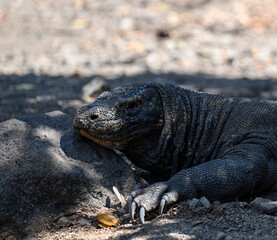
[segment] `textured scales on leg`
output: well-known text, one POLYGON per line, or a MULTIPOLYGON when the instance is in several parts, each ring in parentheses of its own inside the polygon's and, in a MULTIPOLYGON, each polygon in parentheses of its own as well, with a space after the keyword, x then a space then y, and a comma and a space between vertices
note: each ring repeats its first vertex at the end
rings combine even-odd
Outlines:
POLYGON ((139 210, 139 218, 143 223, 145 213, 158 208, 161 214, 165 206, 185 199, 206 197, 210 200, 229 201, 239 198, 247 197, 270 188, 277 180, 277 102, 260 99, 236 98, 227 97, 205 93, 199 93, 177 87, 173 85, 163 85, 156 83, 145 83, 116 89, 111 92, 105 92, 98 97, 95 102, 80 108, 75 117, 73 125, 78 133, 105 147, 121 150, 136 165, 164 179, 163 183, 159 182, 142 189, 138 189, 133 192, 128 200, 130 211, 133 219, 137 208, 139 210))

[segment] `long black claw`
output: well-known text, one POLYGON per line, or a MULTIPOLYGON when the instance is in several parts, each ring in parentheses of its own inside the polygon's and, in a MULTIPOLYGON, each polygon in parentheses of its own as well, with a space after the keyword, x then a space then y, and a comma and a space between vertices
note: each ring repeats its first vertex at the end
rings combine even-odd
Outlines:
POLYGON ((133 221, 134 219, 135 211, 136 207, 136 203, 134 202, 132 202, 131 207, 131 217, 133 221))
POLYGON ((164 206, 165 208, 166 200, 164 199, 162 199, 160 203, 159 212, 160 215, 163 214, 164 206))
POLYGON ((143 207, 140 208, 139 216, 141 223, 144 224, 145 208, 143 207))

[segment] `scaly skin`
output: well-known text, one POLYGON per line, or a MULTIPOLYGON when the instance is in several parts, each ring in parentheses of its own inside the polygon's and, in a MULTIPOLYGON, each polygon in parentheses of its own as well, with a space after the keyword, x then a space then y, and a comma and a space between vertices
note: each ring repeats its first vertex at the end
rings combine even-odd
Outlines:
POLYGON ((210 200, 229 201, 239 198, 248 197, 267 189, 277 182, 277 102, 258 99, 232 98, 204 93, 198 93, 170 85, 163 85, 156 83, 145 83, 129 87, 119 88, 111 92, 105 92, 93 103, 80 108, 74 119, 74 126, 77 132, 105 147, 119 149, 133 162, 140 167, 149 171, 154 174, 164 178, 163 182, 156 183, 146 188, 134 190, 128 200, 131 215, 134 219, 135 208, 140 208, 140 219, 143 223, 145 211, 150 211, 159 207, 159 212, 162 213, 165 205, 174 203, 180 200, 205 196, 210 200))

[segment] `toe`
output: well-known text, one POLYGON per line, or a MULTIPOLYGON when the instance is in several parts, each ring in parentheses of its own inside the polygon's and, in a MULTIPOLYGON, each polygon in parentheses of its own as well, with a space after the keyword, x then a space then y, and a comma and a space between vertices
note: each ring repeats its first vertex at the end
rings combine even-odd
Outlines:
POLYGON ((173 204, 177 202, 179 198, 179 194, 175 191, 170 191, 172 192, 168 192, 164 194, 160 203, 160 214, 162 214, 163 210, 165 205, 168 205, 173 204))
POLYGON ((129 213, 131 213, 131 205, 133 201, 133 197, 131 196, 130 195, 127 201, 126 207, 126 211, 129 213))
POLYGON ((145 208, 143 207, 142 206, 139 213, 139 217, 142 224, 144 224, 145 208))
POLYGON ((136 207, 136 203, 134 202, 132 202, 131 207, 131 217, 133 221, 134 219, 134 218, 136 207))
POLYGON ((159 212, 160 216, 163 212, 164 208, 167 204, 173 204, 177 202, 179 197, 178 193, 174 191, 170 191, 172 192, 165 193, 160 203, 159 212))
POLYGON ((163 198, 160 203, 159 212, 160 215, 163 214, 163 211, 166 204, 166 200, 163 198))

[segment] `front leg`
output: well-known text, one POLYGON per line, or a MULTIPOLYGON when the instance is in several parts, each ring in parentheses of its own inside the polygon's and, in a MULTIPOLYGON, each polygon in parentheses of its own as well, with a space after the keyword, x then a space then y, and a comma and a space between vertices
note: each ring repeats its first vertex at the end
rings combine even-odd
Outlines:
MULTIPOLYGON (((210 200, 229 201, 246 196, 252 192, 257 185, 261 186, 265 189, 269 187, 277 180, 276 172, 269 168, 269 161, 272 157, 270 152, 266 150, 263 146, 250 144, 241 144, 229 150, 227 155, 219 159, 212 160, 203 164, 182 170, 166 182, 162 182, 156 183, 144 189, 139 189, 131 193, 128 201, 132 218, 134 218, 135 208, 140 207, 140 212, 139 216, 142 223, 144 222, 144 217, 145 211, 150 211, 155 209, 160 205, 160 215, 163 211, 165 204, 172 204, 183 199, 198 198, 204 196, 210 200), (272 173, 274 176, 268 176, 272 173)), ((274 167, 277 171, 277 165, 275 162, 270 168, 274 167)))

